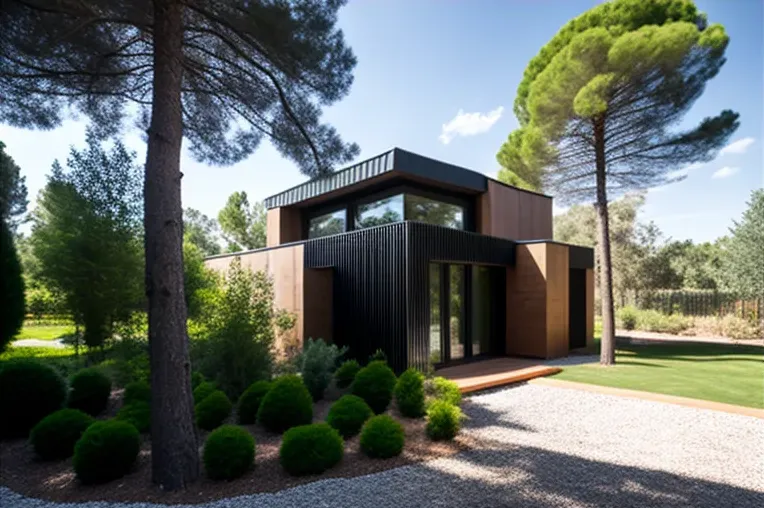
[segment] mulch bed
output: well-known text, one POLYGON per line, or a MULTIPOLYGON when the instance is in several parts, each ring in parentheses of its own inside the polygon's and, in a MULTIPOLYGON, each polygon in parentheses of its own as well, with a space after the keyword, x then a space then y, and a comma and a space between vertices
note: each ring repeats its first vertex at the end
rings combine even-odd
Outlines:
MULTIPOLYGON (((297 477, 290 476, 281 467, 278 457, 281 435, 271 433, 256 425, 243 426, 255 436, 256 446, 255 467, 241 478, 228 482, 213 481, 206 478, 203 471, 198 481, 184 492, 163 492, 151 482, 150 440, 146 436, 132 473, 118 480, 98 486, 83 486, 75 478, 70 459, 54 462, 39 461, 26 440, 3 441, 0 445, 0 484, 26 496, 62 502, 102 501, 151 502, 167 504, 198 503, 256 493, 273 492, 323 479, 361 476, 414 463, 451 455, 468 447, 468 440, 464 435, 451 442, 432 442, 426 436, 424 419, 411 420, 391 411, 392 415, 403 424, 406 434, 406 441, 403 453, 398 457, 384 460, 367 458, 360 450, 358 436, 346 441, 344 457, 340 464, 320 475, 297 477)), ((314 421, 323 421, 333 400, 321 401, 314 406, 314 421)), ((199 432, 200 458, 202 446, 207 433, 199 432)))

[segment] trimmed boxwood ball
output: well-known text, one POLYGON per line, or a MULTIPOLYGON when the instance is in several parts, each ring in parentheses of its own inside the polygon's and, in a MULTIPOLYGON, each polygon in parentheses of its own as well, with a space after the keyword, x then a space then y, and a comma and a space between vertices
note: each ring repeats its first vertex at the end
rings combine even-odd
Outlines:
POLYGON ((215 383, 207 381, 202 381, 193 391, 193 400, 195 405, 200 403, 202 401, 208 396, 217 390, 215 383))
POLYGON ((236 478, 247 472, 253 466, 255 454, 255 439, 246 429, 233 425, 223 425, 215 430, 208 436, 203 448, 203 462, 208 477, 214 480, 227 480, 236 478))
POLYGON ((281 433, 292 427, 311 423, 313 416, 313 400, 308 390, 298 375, 286 375, 276 379, 271 388, 261 401, 257 416, 257 422, 270 431, 281 433))
POLYGON ((130 423, 136 427, 140 433, 146 433, 150 431, 151 413, 150 403, 140 400, 136 400, 123 406, 116 415, 116 419, 130 423))
POLYGON ((74 449, 73 467, 77 477, 82 483, 89 484, 104 483, 122 477, 130 471, 138 455, 140 447, 140 435, 137 429, 130 423, 114 420, 95 422, 88 428, 77 442, 74 449))
POLYGON ((151 398, 151 388, 148 382, 142 381, 135 381, 126 385, 123 396, 123 404, 126 405, 136 401, 150 402, 151 398))
POLYGON ((359 433, 365 421, 373 416, 373 412, 366 402, 360 397, 353 395, 345 395, 331 405, 327 418, 327 423, 334 428, 345 438, 351 437, 359 433))
POLYGON ((391 402, 396 381, 395 373, 382 361, 375 361, 370 363, 358 372, 352 385, 351 390, 353 394, 363 398, 375 413, 379 414, 385 411, 391 402))
POLYGON ((100 370, 96 368, 87 368, 79 371, 72 378, 70 384, 70 391, 68 401, 68 407, 80 410, 95 417, 106 409, 111 392, 111 380, 100 370))
POLYGON ((462 396, 458 385, 453 381, 439 376, 428 380, 426 389, 427 395, 434 399, 446 401, 456 406, 461 405, 462 396))
POLYGON ((427 411, 427 417, 426 434, 433 440, 450 440, 454 438, 459 431, 461 425, 462 413, 459 407, 451 403, 444 400, 435 400, 429 407, 427 411))
POLYGON ((402 425, 388 415, 379 415, 371 418, 365 423, 361 432, 360 441, 361 450, 368 456, 374 458, 390 458, 399 455, 403 450, 405 439, 405 434, 402 425))
POLYGON ((218 427, 230 416, 232 409, 232 404, 224 392, 217 390, 206 397, 199 403, 195 406, 196 422, 198 427, 204 430, 212 430, 218 427))
POLYGON ((237 411, 238 423, 243 424, 253 424, 256 420, 259 407, 264 397, 271 388, 272 383, 268 381, 257 381, 248 387, 244 392, 239 399, 237 411))
POLYGON ((424 375, 415 369, 411 368, 403 373, 398 379, 394 390, 394 394, 399 411, 404 416, 412 418, 419 418, 425 414, 424 375))
POLYGON ((344 454, 344 442, 338 431, 326 423, 318 423, 294 427, 285 432, 279 452, 281 465, 289 474, 297 476, 322 473, 340 462, 344 454))
POLYGON ((30 433, 30 441, 37 455, 44 460, 52 460, 69 458, 74 452, 75 443, 79 440, 86 429, 96 421, 90 415, 75 409, 62 409, 47 416, 35 425, 30 433))
POLYGON ((347 360, 341 364, 334 374, 336 385, 339 388, 346 388, 351 385, 357 373, 360 371, 361 367, 357 360, 347 360))
POLYGON ((66 398, 66 383, 53 369, 37 361, 24 359, 15 359, 0 363, 0 413, 0 438, 21 437, 27 436, 31 428, 46 416, 62 408, 66 398))

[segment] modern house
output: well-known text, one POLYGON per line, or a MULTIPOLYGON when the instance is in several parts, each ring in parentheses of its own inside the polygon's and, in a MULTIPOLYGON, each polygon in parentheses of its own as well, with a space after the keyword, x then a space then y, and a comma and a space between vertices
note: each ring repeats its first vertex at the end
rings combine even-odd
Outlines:
POLYGON ((432 362, 436 367, 482 358, 504 356, 551 358, 566 356, 571 349, 585 347, 593 342, 593 250, 552 241, 552 197, 508 186, 485 175, 396 148, 375 157, 267 198, 267 248, 210 257, 206 262, 209 267, 224 270, 235 256, 253 270, 264 270, 273 278, 276 306, 296 313, 298 339, 321 338, 349 347, 349 356, 365 359, 379 348, 385 352, 391 365, 397 372, 411 366, 424 369, 432 362))

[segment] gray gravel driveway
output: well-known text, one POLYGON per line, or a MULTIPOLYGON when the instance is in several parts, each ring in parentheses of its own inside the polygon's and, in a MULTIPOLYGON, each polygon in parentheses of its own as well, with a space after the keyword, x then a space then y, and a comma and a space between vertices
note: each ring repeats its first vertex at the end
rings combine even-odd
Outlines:
MULTIPOLYGON (((379 508, 432 507, 686 507, 703 508, 764 506, 764 419, 553 387, 526 385, 470 397, 464 405, 469 418, 465 431, 474 437, 479 447, 452 457, 362 477, 321 481, 272 494, 261 494, 197 505, 207 508, 270 507, 375 507, 379 508)), ((28 500, 0 487, 0 506, 27 508, 59 508, 75 506, 28 500)), ((84 508, 150 508, 150 504, 87 503, 76 506, 84 508)))

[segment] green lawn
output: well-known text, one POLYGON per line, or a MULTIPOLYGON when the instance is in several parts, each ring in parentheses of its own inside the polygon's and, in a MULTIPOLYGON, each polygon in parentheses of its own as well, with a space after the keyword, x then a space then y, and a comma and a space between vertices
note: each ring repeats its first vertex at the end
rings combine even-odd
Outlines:
POLYGON ((660 344, 618 347, 615 367, 584 365, 567 367, 554 378, 564 380, 694 398, 764 409, 764 347, 714 344, 679 344, 660 344))
POLYGON ((25 323, 20 332, 14 340, 31 339, 48 340, 52 340, 60 338, 66 335, 73 334, 75 330, 74 325, 36 325, 25 323))

